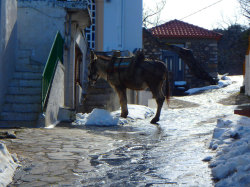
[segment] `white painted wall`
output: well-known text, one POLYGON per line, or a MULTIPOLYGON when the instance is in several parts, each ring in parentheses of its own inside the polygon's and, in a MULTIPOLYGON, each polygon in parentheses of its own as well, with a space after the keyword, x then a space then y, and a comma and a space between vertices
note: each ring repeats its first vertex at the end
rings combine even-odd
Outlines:
POLYGON ((64 107, 64 67, 60 61, 59 61, 57 65, 54 78, 52 84, 51 89, 49 93, 47 105, 45 115, 45 126, 47 127, 51 125, 57 125, 55 124, 59 123, 60 119, 58 119, 59 112, 60 108, 64 107))
POLYGON ((108 1, 104 1, 104 17, 103 40, 103 51, 118 50, 128 50, 132 51, 136 48, 142 48, 142 0, 112 0, 108 1))
POLYGON ((244 83, 245 85, 245 94, 249 96, 250 96, 250 54, 246 55, 246 65, 245 70, 246 68, 245 77, 244 83))
POLYGON ((8 83, 11 78, 14 71, 16 58, 17 42, 17 28, 16 24, 17 14, 17 5, 16 0, 1 0, 0 3, 0 112, 1 112, 4 100, 4 96, 7 90, 8 83))
POLYGON ((64 8, 56 5, 55 3, 46 1, 18 1, 18 19, 17 23, 18 27, 18 39, 19 49, 26 50, 32 50, 31 54, 31 58, 36 61, 41 62, 39 63, 45 64, 57 31, 60 31, 64 38, 65 26, 65 22, 66 12, 64 8))

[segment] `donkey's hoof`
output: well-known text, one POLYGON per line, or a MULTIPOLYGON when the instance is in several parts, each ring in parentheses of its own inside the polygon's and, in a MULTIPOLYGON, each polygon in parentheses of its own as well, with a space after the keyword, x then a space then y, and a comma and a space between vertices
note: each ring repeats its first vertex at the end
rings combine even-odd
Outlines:
POLYGON ((127 118, 127 115, 129 114, 121 114, 122 119, 123 118, 127 118))
POLYGON ((157 118, 153 118, 150 123, 153 124, 158 124, 156 123, 160 120, 157 118))

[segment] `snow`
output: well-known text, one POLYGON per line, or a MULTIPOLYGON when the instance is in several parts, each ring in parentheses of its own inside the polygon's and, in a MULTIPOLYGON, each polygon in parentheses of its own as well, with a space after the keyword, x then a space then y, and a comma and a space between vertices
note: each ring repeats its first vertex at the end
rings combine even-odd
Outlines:
MULTIPOLYGON (((176 99, 198 104, 200 106, 194 107, 166 109, 162 111, 161 119, 159 123, 161 127, 169 138, 168 146, 171 146, 171 137, 180 139, 182 137, 188 144, 181 141, 175 151, 179 153, 171 153, 174 157, 173 160, 163 164, 160 174, 165 172, 163 171, 168 171, 169 174, 163 177, 169 178, 173 181, 185 181, 192 186, 210 186, 210 184, 204 185, 209 181, 204 178, 204 167, 197 165, 189 164, 190 162, 199 164, 198 159, 208 163, 211 168, 213 177, 217 182, 214 186, 250 186, 250 168, 249 163, 250 165, 249 127, 250 123, 249 118, 235 115, 233 115, 235 107, 237 106, 220 104, 219 101, 239 92, 243 82, 243 76, 228 76, 219 81, 219 85, 196 89, 199 93, 202 90, 206 90, 206 92, 194 95, 190 95, 182 97, 173 97, 176 99), (212 152, 202 150, 202 147, 195 148, 195 146, 199 144, 198 139, 192 138, 193 134, 204 135, 210 132, 214 133, 210 145, 212 152), (196 177, 192 179, 185 177, 185 172, 190 172, 196 172, 196 177), (186 167, 190 167, 191 169, 184 171, 182 165, 186 167), (181 164, 175 161, 174 159, 183 160, 181 164), (180 152, 181 149, 186 149, 185 153, 180 152), (188 154, 186 150, 190 150, 188 154), (200 155, 196 155, 198 151, 200 155), (177 168, 178 164, 182 166, 178 167, 177 168), (219 118, 218 122, 215 121, 219 118)), ((208 144, 206 148, 210 148, 208 144)))
POLYGON ((130 104, 129 106, 128 104, 128 109, 129 113, 127 119, 119 117, 120 115, 120 109, 111 113, 108 111, 103 109, 99 109, 95 108, 92 112, 88 114, 86 113, 79 113, 76 115, 76 119, 73 124, 74 125, 98 126, 111 126, 122 125, 130 123, 135 121, 139 119, 142 120, 150 117, 154 114, 154 110, 148 107, 140 105, 134 105, 130 104))
POLYGON ((187 85, 187 82, 185 81, 175 81, 174 84, 176 86, 183 86, 187 85))
POLYGON ((209 90, 222 88, 227 86, 233 83, 232 82, 230 79, 231 78, 228 78, 224 80, 220 80, 218 83, 218 85, 212 85, 199 88, 192 88, 186 91, 185 93, 189 94, 190 95, 202 92, 203 91, 209 90))
POLYGON ((12 178, 16 169, 18 165, 19 164, 16 164, 13 158, 6 148, 5 144, 0 142, 0 186, 7 186, 12 180, 12 178))
POLYGON ((250 118, 242 116, 236 115, 231 115, 227 117, 219 120, 218 120, 216 128, 214 129, 213 138, 210 144, 210 149, 217 149, 217 154, 215 158, 211 162, 210 166, 212 170, 213 177, 220 181, 215 185, 219 187, 228 186, 246 186, 250 185, 250 118))
POLYGON ((83 124, 89 126, 93 125, 100 126, 114 126, 118 124, 118 118, 117 118, 113 116, 106 110, 102 109, 98 109, 96 108, 89 114, 85 114, 79 113, 77 114, 77 118, 75 122, 77 124, 83 124))

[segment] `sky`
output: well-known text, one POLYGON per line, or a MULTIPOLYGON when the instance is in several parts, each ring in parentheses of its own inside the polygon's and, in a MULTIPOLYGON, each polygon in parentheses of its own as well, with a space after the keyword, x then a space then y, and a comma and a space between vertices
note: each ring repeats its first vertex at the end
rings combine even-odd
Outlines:
MULTIPOLYGON (((166 0, 166 4, 162 12, 160 17, 161 23, 164 23, 171 20, 176 19, 196 25, 207 29, 222 28, 226 28, 230 25, 236 23, 250 26, 249 25, 249 20, 242 15, 240 7, 238 0, 180 0, 166 0)), ((152 9, 152 8, 156 7, 156 3, 160 4, 160 0, 143 0, 143 6, 144 10, 152 9)))

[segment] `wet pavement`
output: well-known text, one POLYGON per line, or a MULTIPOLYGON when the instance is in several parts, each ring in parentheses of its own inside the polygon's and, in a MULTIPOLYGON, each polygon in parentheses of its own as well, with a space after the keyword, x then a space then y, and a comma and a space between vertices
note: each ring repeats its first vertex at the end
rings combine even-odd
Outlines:
POLYGON ((207 162, 201 161, 205 158, 213 157, 216 152, 210 149, 209 146, 217 119, 233 113, 234 109, 242 99, 237 98, 241 96, 235 92, 235 83, 230 86, 220 89, 211 91, 198 95, 184 97, 172 98, 170 108, 162 110, 161 119, 158 126, 150 124, 150 119, 140 120, 115 127, 98 127, 72 126, 69 124, 61 124, 57 127, 52 129, 5 129, 0 131, 12 131, 9 134, 3 133, 4 141, 10 153, 16 153, 21 165, 17 170, 10 186, 111 186, 118 187, 123 186, 127 187, 134 186, 178 186, 188 187, 192 186, 207 187, 214 186, 214 182, 211 177, 211 172, 207 162), (16 137, 16 139, 10 139, 16 137))
MULTIPOLYGON (((52 129, 10 129, 16 134, 17 139, 5 139, 4 141, 8 149, 12 153, 16 153, 21 165, 16 172, 12 183, 8 186, 120 186, 212 186, 213 182, 210 175, 210 170, 207 163, 201 160, 213 152, 207 148, 212 135, 212 131, 216 118, 185 127, 181 126, 172 126, 170 122, 166 125, 164 120, 158 125, 150 125, 150 119, 143 120, 139 120, 133 123, 115 127, 90 127, 80 126, 76 127, 69 124, 64 124, 52 129)), ((183 101, 176 101, 172 103, 171 109, 178 109, 200 106, 194 103, 183 101)), ((168 113, 168 109, 163 111, 168 113)))
MULTIPOLYGON (((206 143, 208 137, 194 134, 189 142, 186 137, 175 137, 164 133, 160 126, 150 124, 148 119, 137 123, 124 126, 114 127, 109 127, 73 128, 67 124, 62 127, 57 127, 53 129, 13 129, 18 139, 6 139, 5 142, 10 152, 17 154, 21 165, 17 170, 12 183, 10 186, 184 186, 189 184, 191 178, 199 184, 204 184, 211 185, 210 171, 205 162, 201 167, 202 160, 208 152, 206 143), (204 153, 199 155, 199 160, 193 157, 193 148, 200 149, 201 146, 203 150, 197 150, 204 153), (198 173, 196 167, 193 173, 188 171, 194 166, 199 167, 202 171, 198 173), (166 177, 166 174, 173 177, 177 175, 177 178, 166 177), (188 166, 185 159, 190 159, 188 166), (184 158, 183 166, 179 165, 184 158), (195 144, 190 147, 190 143, 195 144), (188 181, 183 180, 188 177, 188 181), (192 139, 196 139, 194 143, 192 139), (188 149, 191 149, 190 154, 188 149)), ((207 134, 211 137, 211 132, 207 134)))
POLYGON ((105 127, 77 128, 73 128, 67 124, 62 127, 57 127, 53 129, 11 129, 16 135, 17 139, 4 139, 5 143, 11 153, 16 153, 20 162, 20 166, 16 172, 11 186, 101 186, 105 185, 112 186, 119 186, 123 184, 126 186, 135 186, 142 184, 147 185, 140 176, 150 171, 150 167, 145 164, 150 157, 147 153, 159 140, 159 136, 158 127, 148 123, 151 127, 145 133, 135 126, 105 127))

